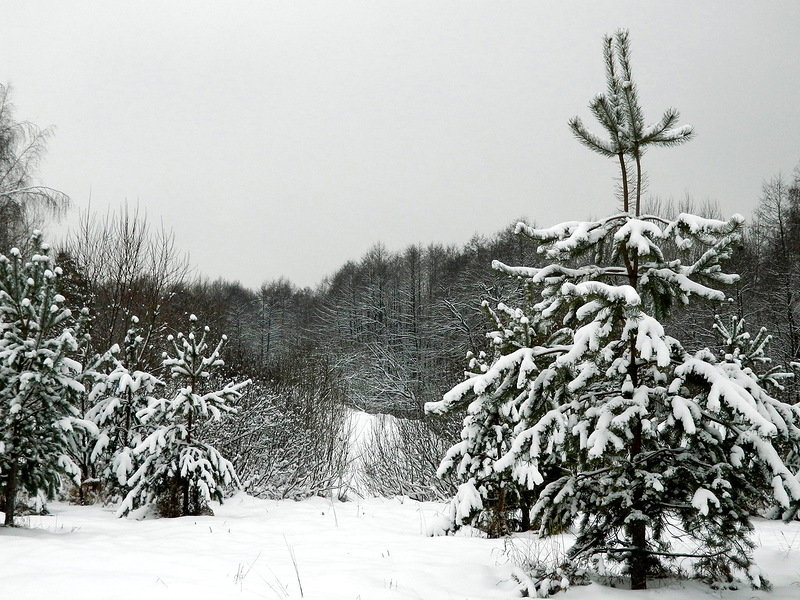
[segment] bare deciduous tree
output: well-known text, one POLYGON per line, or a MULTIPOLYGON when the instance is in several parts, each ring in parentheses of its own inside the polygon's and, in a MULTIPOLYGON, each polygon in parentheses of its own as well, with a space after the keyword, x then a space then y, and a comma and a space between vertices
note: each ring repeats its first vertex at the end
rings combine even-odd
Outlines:
MULTIPOLYGON (((85 281, 94 306, 93 339, 97 346, 102 349, 123 341, 130 316, 138 316, 146 337, 151 338, 167 319, 166 311, 169 300, 188 281, 190 270, 187 256, 176 249, 173 233, 164 227, 152 228, 145 217, 137 208, 132 210, 125 205, 116 213, 108 213, 103 217, 98 217, 87 210, 81 216, 78 226, 65 243, 65 251, 71 258, 85 281)), ((175 315, 180 322, 184 315, 175 315)), ((158 357, 153 354, 150 359, 154 360, 158 357)))
POLYGON ((52 129, 41 129, 34 124, 26 121, 17 121, 14 116, 14 107, 11 101, 11 91, 9 87, 0 83, 0 251, 6 250, 12 245, 23 243, 32 224, 41 221, 43 213, 58 214, 68 206, 69 199, 64 193, 49 187, 37 184, 34 175, 46 147, 47 142, 52 133, 52 129))

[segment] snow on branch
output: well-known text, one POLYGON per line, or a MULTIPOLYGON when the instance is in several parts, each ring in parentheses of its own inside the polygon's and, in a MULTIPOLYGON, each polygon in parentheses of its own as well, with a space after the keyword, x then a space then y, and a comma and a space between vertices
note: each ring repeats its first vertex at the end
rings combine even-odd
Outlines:
POLYGON ((531 348, 521 348, 509 354, 501 356, 493 363, 487 372, 474 375, 453 387, 440 401, 425 403, 425 412, 429 414, 445 414, 451 411, 456 407, 465 403, 474 396, 484 394, 490 387, 498 385, 509 373, 517 373, 515 380, 517 387, 523 387, 525 375, 518 374, 534 371, 537 357, 563 353, 569 350, 569 346, 537 347, 531 348))

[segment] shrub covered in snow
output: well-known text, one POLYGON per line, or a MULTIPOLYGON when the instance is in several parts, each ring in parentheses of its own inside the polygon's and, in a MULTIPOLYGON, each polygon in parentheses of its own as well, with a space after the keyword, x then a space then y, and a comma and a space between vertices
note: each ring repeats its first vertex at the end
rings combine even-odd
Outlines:
POLYGON ((590 582, 585 566, 577 566, 568 559, 563 539, 556 536, 545 538, 521 536, 505 538, 502 555, 511 567, 511 577, 516 583, 522 597, 545 598, 566 590, 575 585, 586 585, 590 582))
POLYGON ((374 415, 372 426, 361 441, 356 458, 361 467, 362 485, 364 491, 372 495, 388 497, 397 496, 407 496, 417 500, 440 500, 451 496, 456 489, 449 480, 437 477, 440 456, 453 442, 452 427, 449 419, 417 419, 397 418, 390 415, 374 415))
POLYGON ((346 493, 346 471, 351 460, 349 444, 348 413, 329 371, 311 363, 295 378, 276 384, 261 381, 249 386, 235 403, 238 415, 223 425, 212 425, 208 432, 215 445, 228 455, 239 473, 244 490, 259 497, 300 499, 311 496, 346 493))

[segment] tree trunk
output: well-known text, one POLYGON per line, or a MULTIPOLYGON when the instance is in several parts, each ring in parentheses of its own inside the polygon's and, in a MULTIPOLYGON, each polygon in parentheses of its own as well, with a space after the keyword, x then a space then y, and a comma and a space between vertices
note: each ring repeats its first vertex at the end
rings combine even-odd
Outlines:
POLYGON ((646 551, 643 550, 646 544, 646 524, 638 522, 631 526, 631 540, 635 549, 630 560, 631 586, 631 590, 638 590, 647 589, 647 575, 648 559, 646 551))
POLYGON ((81 473, 81 482, 78 486, 78 505, 83 506, 85 505, 85 492, 83 483, 87 478, 86 466, 82 464, 80 467, 81 473))
MULTIPOLYGON (((639 521, 634 521, 628 528, 632 550, 629 562, 632 590, 647 589, 647 580, 648 560, 646 530, 646 523, 639 521)), ((637 456, 641 453, 643 444, 641 415, 637 415, 631 429, 632 436, 629 453, 629 460, 631 464, 631 469, 635 469, 634 464, 637 456)), ((628 374, 634 389, 639 386, 636 341, 636 333, 631 330, 628 341, 630 357, 628 368, 628 374)), ((623 256, 629 268, 628 274, 631 286, 638 291, 638 254, 634 255, 633 260, 629 260, 626 251, 623 256)), ((638 492, 634 491, 634 509, 638 509, 637 503, 641 499, 638 492)), ((639 162, 637 156, 637 178, 640 178, 639 162)), ((636 210, 638 217, 639 207, 638 188, 636 210)))
POLYGON ((623 152, 619 152, 618 157, 620 162, 621 174, 623 190, 623 208, 624 212, 629 212, 629 193, 627 171, 623 152))
POLYGON ((182 511, 181 516, 185 516, 189 515, 189 505, 190 487, 188 479, 182 479, 182 496, 183 494, 182 511))
MULTIPOLYGON (((629 563, 631 579, 631 589, 636 590, 647 589, 647 583, 648 557, 646 546, 647 542, 646 537, 646 524, 640 521, 636 521, 629 526, 629 533, 631 540, 632 551, 629 563)), ((630 455, 631 463, 641 451, 642 443, 642 426, 640 418, 638 418, 632 429, 633 437, 631 442, 630 455)))
POLYGON ((5 515, 4 526, 13 526, 16 506, 17 484, 17 470, 16 461, 12 459, 10 469, 7 475, 7 480, 4 492, 5 500, 5 504, 3 508, 5 515))
POLYGON ((520 506, 521 512, 521 531, 525 532, 531 530, 530 507, 527 501, 523 499, 520 506))
POLYGON ((489 537, 496 538, 501 537, 507 533, 507 530, 505 518, 505 501, 506 491, 505 487, 501 486, 498 492, 498 497, 497 504, 494 510, 493 521, 489 535, 489 537))
POLYGON ((642 172, 641 166, 641 162, 640 155, 638 147, 635 152, 636 169, 637 173, 636 194, 636 198, 635 215, 640 217, 641 201, 642 172))

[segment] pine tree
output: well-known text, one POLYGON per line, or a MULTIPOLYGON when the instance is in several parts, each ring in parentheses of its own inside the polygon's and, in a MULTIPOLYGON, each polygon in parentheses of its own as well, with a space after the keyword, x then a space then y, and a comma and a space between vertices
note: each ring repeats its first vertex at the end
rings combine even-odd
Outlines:
POLYGON ((205 422, 221 420, 223 414, 236 412, 229 403, 241 395, 240 391, 249 381, 238 383, 229 382, 219 389, 210 385, 224 363, 220 356, 226 339, 225 335, 211 351, 207 342, 208 326, 198 334, 196 326, 197 318, 191 314, 189 332, 167 337, 173 348, 173 355, 165 353, 163 363, 178 387, 172 399, 161 398, 150 401, 149 406, 136 414, 142 422, 152 427, 152 431, 131 451, 136 470, 125 479, 130 490, 118 511, 123 516, 138 506, 158 504, 162 516, 176 516, 196 514, 207 508, 207 503, 213 499, 221 501, 224 487, 238 483, 233 465, 214 448, 202 440, 202 426, 205 422))
MULTIPOLYGON (((109 352, 98 353, 94 352, 90 333, 92 329, 94 300, 89 283, 84 273, 71 254, 63 249, 57 252, 55 260, 62 272, 57 281, 57 292, 65 297, 64 306, 80 313, 83 333, 80 354, 75 358, 84 366, 79 379, 86 390, 92 390, 104 380, 110 358, 109 352)), ((86 492, 100 490, 95 467, 92 460, 92 450, 95 443, 96 435, 85 432, 76 432, 72 439, 70 455, 81 471, 81 485, 69 492, 75 494, 74 499, 80 504, 90 503, 96 500, 96 494, 86 492)), ((82 415, 86 415, 91 406, 89 394, 80 394, 76 400, 76 407, 82 415)))
MULTIPOLYGON (((716 316, 714 326, 720 341, 719 355, 729 368, 736 368, 743 371, 745 375, 757 381, 759 386, 772 395, 787 398, 792 405, 789 384, 794 383, 797 378, 795 365, 774 364, 773 360, 766 352, 772 341, 772 336, 767 334, 766 328, 762 327, 754 337, 747 330, 744 318, 731 316, 726 323, 720 316, 716 316)), ((800 448, 795 444, 785 444, 778 440, 777 448, 789 469, 800 477, 800 448)), ((788 506, 784 503, 776 503, 767 498, 764 507, 766 513, 776 516, 781 515, 787 520, 795 517, 800 505, 796 503, 788 506)), ((764 503, 765 498, 754 495, 754 507, 764 503)), ((752 464, 757 470, 760 466, 752 464)))
POLYGON ((137 447, 149 432, 149 426, 141 420, 155 395, 165 384, 155 376, 142 368, 145 338, 141 334, 138 317, 133 316, 122 349, 115 345, 107 357, 111 367, 91 390, 89 400, 92 405, 86 417, 96 424, 100 431, 91 453, 91 462, 99 467, 99 475, 106 492, 113 496, 126 493, 127 474, 133 470, 134 460, 132 449, 137 447))
MULTIPOLYGON (((620 159, 624 212, 596 221, 563 223, 545 230, 519 224, 516 231, 540 244, 538 251, 554 263, 543 268, 513 267, 495 261, 494 268, 541 288, 541 299, 526 316, 536 331, 560 332, 556 339, 525 349, 525 361, 500 357, 485 373, 477 374, 455 388, 466 397, 509 396, 501 387, 513 384, 523 396, 510 448, 492 467, 539 494, 532 511, 543 533, 569 522, 577 523, 577 540, 568 553, 573 561, 588 561, 596 556, 621 565, 635 590, 645 588, 649 577, 660 575, 678 557, 694 557, 697 573, 726 582, 743 575, 755 586, 765 585, 751 559, 749 508, 771 497, 787 510, 800 502, 800 481, 786 466, 781 448, 800 446, 800 408, 774 399, 738 357, 720 359, 707 349, 691 353, 665 331, 659 320, 694 298, 721 302, 726 296, 714 286, 733 283, 737 276, 724 273, 721 266, 738 239, 743 220, 738 214, 726 221, 681 214, 670 220, 654 215, 640 215, 641 156, 647 145, 675 145, 690 138, 691 127, 677 127, 677 111, 669 110, 655 126, 645 127, 631 75, 627 32, 604 40, 608 94, 596 97, 590 107, 612 138, 607 142, 588 132, 576 118, 570 125, 581 141, 600 153, 620 159), (626 158, 636 163, 636 196, 629 192, 626 158), (546 482, 547 470, 556 460, 565 472, 546 482)), ((447 410, 448 398, 428 406, 429 412, 447 410)))
POLYGON ((748 370, 749 376, 756 380, 761 387, 775 394, 779 394, 785 390, 784 385, 786 381, 794 379, 794 374, 785 366, 773 364, 773 360, 767 354, 767 348, 772 341, 772 336, 768 334, 766 328, 762 327, 754 337, 746 328, 745 318, 730 316, 727 323, 717 314, 713 327, 720 339, 720 352, 726 362, 741 364, 741 368, 748 370))
MULTIPOLYGON (((74 358, 84 366, 77 379, 88 393, 77 394, 75 400, 75 408, 88 422, 96 423, 88 413, 91 405, 94 391, 103 385, 107 376, 108 365, 111 360, 111 351, 99 354, 91 352, 91 337, 88 331, 90 318, 88 309, 84 308, 82 314, 82 341, 79 353, 74 358)), ((99 433, 98 428, 94 427, 90 430, 76 430, 71 437, 69 447, 69 455, 80 470, 80 484, 69 491, 71 499, 80 504, 94 503, 100 490, 100 481, 97 477, 97 470, 93 452, 99 433)))
POLYGON ((82 338, 80 330, 57 287, 61 269, 54 264, 49 247, 41 241, 41 235, 35 231, 31 244, 36 253, 26 259, 16 247, 6 256, 0 256, 0 490, 4 499, 5 524, 13 526, 18 492, 23 491, 33 495, 41 492, 52 498, 59 489, 62 474, 80 483, 80 469, 69 456, 75 432, 97 433, 94 424, 83 419, 75 405, 76 397, 85 391, 80 381, 82 368, 77 359, 82 338))
MULTIPOLYGON (((514 429, 520 418, 520 409, 528 395, 535 393, 536 379, 528 377, 529 369, 535 367, 534 357, 540 362, 548 353, 539 342, 547 332, 538 332, 523 310, 500 304, 494 309, 486 301, 481 304, 495 328, 487 334, 492 350, 491 357, 482 352, 476 357, 468 353, 470 371, 466 373, 467 379, 445 395, 442 402, 427 405, 428 414, 443 414, 466 408, 466 415, 460 441, 448 451, 437 472, 440 478, 452 477, 461 482, 448 510, 447 519, 439 528, 444 531, 453 531, 467 524, 485 529, 491 537, 508 533, 517 509, 521 511, 520 526, 524 531, 530 528, 528 492, 537 488, 536 482, 517 481, 510 471, 496 470, 496 462, 510 450, 514 429), (476 377, 492 385, 474 386, 476 377)), ((561 332, 546 341, 553 345, 561 332)))

